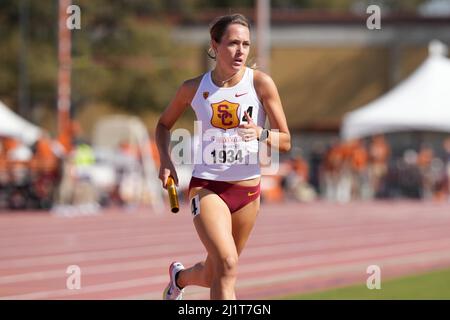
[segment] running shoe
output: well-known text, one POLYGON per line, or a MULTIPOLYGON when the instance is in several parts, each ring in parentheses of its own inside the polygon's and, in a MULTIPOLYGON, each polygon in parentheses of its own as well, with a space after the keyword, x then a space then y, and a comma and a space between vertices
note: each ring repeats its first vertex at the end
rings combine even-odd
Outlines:
POLYGON ((176 283, 176 274, 180 271, 185 269, 185 267, 179 262, 172 262, 169 268, 170 281, 166 288, 165 289, 163 295, 163 299, 166 300, 182 300, 182 297, 184 290, 179 288, 176 283))

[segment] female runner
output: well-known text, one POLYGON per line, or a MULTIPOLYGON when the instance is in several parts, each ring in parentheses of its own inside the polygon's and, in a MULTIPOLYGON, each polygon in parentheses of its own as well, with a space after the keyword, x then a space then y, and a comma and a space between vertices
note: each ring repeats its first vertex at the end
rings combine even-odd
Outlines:
POLYGON ((211 45, 208 55, 216 61, 214 69, 195 78, 185 81, 180 87, 159 120, 156 130, 156 139, 161 161, 159 176, 165 189, 169 175, 178 183, 177 173, 169 153, 170 131, 174 124, 188 106, 192 107, 202 128, 202 138, 197 147, 201 154, 201 161, 196 161, 189 187, 190 206, 196 231, 207 252, 206 259, 188 268, 184 267, 181 262, 174 262, 169 266, 170 281, 165 290, 163 298, 169 300, 181 300, 185 286, 194 285, 210 288, 210 299, 236 299, 235 287, 239 257, 248 239, 254 225, 260 207, 260 166, 253 156, 258 150, 260 144, 265 143, 281 152, 289 152, 291 145, 289 131, 277 88, 270 76, 262 72, 245 67, 250 48, 250 33, 248 20, 242 14, 232 14, 217 18, 210 27, 211 45), (263 129, 267 115, 271 130, 263 129))

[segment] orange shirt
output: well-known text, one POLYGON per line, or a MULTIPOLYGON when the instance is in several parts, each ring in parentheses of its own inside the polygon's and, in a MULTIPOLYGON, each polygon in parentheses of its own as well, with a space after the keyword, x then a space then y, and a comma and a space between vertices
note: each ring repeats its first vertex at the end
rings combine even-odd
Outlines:
POLYGON ((360 171, 364 170, 367 166, 368 155, 366 151, 363 147, 358 147, 353 150, 351 162, 352 168, 356 170, 360 171))
POLYGON ((57 165, 57 158, 53 151, 51 147, 51 141, 48 139, 42 138, 37 141, 36 147, 36 151, 33 160, 33 167, 38 170, 42 170, 47 172, 56 169, 57 165))
POLYGON ((388 145, 381 139, 376 139, 371 145, 369 150, 370 154, 371 161, 374 163, 386 163, 390 153, 388 145))
POLYGON ((7 137, 6 137, 2 139, 3 145, 3 150, 6 155, 10 150, 11 150, 16 148, 19 144, 17 140, 13 138, 7 137))
POLYGON ((308 164, 303 159, 299 158, 292 160, 292 168, 298 176, 300 176, 304 178, 304 180, 308 180, 309 172, 308 164))

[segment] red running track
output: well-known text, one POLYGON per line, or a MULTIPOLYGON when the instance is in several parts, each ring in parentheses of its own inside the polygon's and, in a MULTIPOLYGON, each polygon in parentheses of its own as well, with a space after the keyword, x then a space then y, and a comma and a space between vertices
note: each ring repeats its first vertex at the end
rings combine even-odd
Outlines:
MULTIPOLYGON (((308 204, 289 203, 280 205, 263 205, 256 225, 247 246, 240 259, 237 295, 238 299, 268 299, 290 294, 366 282, 368 265, 379 265, 383 281, 390 278, 450 267, 450 204, 399 201, 395 202, 357 202, 343 205, 320 202, 308 204)), ((170 261, 179 260, 188 266, 204 258, 204 250, 196 234, 187 208, 183 207, 180 213, 158 215, 144 209, 132 211, 106 210, 95 216, 60 217, 40 212, 0 212, 0 299, 160 299, 168 278, 167 270, 170 261), (66 284, 69 275, 65 272, 70 265, 79 266, 81 271, 81 290, 68 290, 66 284)), ((208 299, 208 289, 193 286, 186 289, 185 299, 208 299)))

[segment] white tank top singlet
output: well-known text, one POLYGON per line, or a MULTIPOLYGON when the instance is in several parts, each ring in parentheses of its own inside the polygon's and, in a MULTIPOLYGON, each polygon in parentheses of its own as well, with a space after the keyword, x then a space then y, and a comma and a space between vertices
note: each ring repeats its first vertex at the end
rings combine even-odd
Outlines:
POLYGON ((205 73, 193 98, 191 104, 197 118, 197 122, 194 139, 194 167, 192 176, 209 180, 227 181, 246 180, 255 178, 261 175, 258 156, 259 144, 256 139, 248 142, 243 141, 242 137, 238 134, 239 125, 248 122, 244 117, 245 110, 259 127, 264 127, 266 116, 264 109, 256 94, 253 82, 253 72, 252 68, 246 68, 243 76, 239 83, 231 87, 219 87, 214 84, 211 77, 211 71, 205 73))

